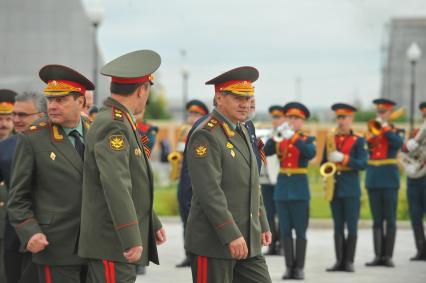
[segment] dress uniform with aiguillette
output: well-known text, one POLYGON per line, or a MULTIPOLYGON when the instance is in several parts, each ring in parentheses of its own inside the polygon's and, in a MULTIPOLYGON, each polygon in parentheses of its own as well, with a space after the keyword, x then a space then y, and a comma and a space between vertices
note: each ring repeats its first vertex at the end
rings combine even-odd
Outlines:
MULTIPOLYGON (((416 261, 419 260, 426 260, 426 243, 424 227, 424 217, 426 213, 426 175, 420 175, 416 178, 407 176, 407 198, 412 229, 413 229, 415 244, 417 252, 415 256, 410 259, 416 261)), ((423 124, 420 129, 415 130, 411 138, 403 147, 403 151, 410 153, 417 155, 414 151, 424 151, 423 145, 424 143, 424 135, 420 134, 423 136, 422 140, 418 139, 417 135, 420 135, 419 131, 426 131, 426 102, 423 102, 418 105, 423 117, 423 124)), ((421 162, 425 160, 420 160, 417 162, 421 162)), ((421 168, 417 168, 417 170, 422 170, 421 168)), ((408 171, 406 175, 410 175, 408 171)))
MULTIPOLYGON (((400 176, 397 159, 397 155, 403 144, 403 138, 399 135, 397 129, 390 124, 382 126, 378 134, 372 134, 367 140, 370 153, 366 173, 366 183, 373 220, 373 239, 375 258, 365 265, 370 266, 384 265, 391 267, 393 266, 392 258, 396 234, 396 214, 398 198, 398 192, 400 185, 400 176), (386 231, 383 229, 386 221, 386 231)), ((395 102, 382 98, 373 101, 379 111, 389 111, 393 109, 395 102)))
MULTIPOLYGON (((81 230, 78 254, 89 260, 89 280, 96 282, 132 282, 136 279, 135 264, 148 265, 149 261, 159 264, 155 233, 162 227, 160 222, 153 210, 153 173, 140 136, 137 130, 133 116, 126 107, 113 98, 109 96, 98 113, 87 136, 84 172, 81 230), (141 259, 133 264, 129 264, 122 253, 135 246, 143 246, 141 259)), ((123 55, 108 63, 101 70, 101 74, 112 77, 112 83, 127 85, 146 83, 152 83, 153 78, 152 73, 156 71, 160 65, 162 59, 156 52, 148 50, 140 50, 123 55)))
MULTIPOLYGON (((83 176, 83 162, 82 155, 84 148, 83 142, 89 125, 85 118, 81 117, 75 129, 66 128, 48 121, 43 121, 30 127, 28 131, 18 135, 18 139, 12 169, 11 185, 8 211, 11 221, 14 226, 24 249, 32 236, 38 233, 43 233, 46 237, 49 244, 41 251, 33 254, 33 262, 37 264, 41 282, 80 282, 80 277, 85 270, 85 260, 77 256, 78 235, 80 227, 81 195, 83 176)), ((84 95, 86 90, 93 90, 94 86, 86 77, 67 67, 59 65, 47 65, 41 69, 39 73, 40 77, 47 85, 44 91, 47 98, 59 99, 69 95, 84 95)))
MULTIPOLYGON (((185 238, 185 248, 190 253, 193 278, 193 283, 271 282, 265 260, 261 253, 261 233, 269 231, 266 215, 261 197, 257 162, 245 127, 240 124, 235 125, 222 113, 215 109, 207 120, 195 130, 189 141, 186 153, 189 171, 193 187, 193 194, 185 238), (248 258, 241 260, 233 259, 228 246, 233 241, 244 236, 249 252, 248 258)), ((252 84, 258 77, 258 71, 252 67, 241 67, 229 71, 205 83, 214 86, 217 94, 224 95, 232 95, 242 97, 250 97, 255 93, 252 84)))
MULTIPOLYGON (((4 263, 4 249, 7 244, 3 242, 6 228, 11 228, 9 221, 7 221, 6 205, 8 192, 7 191, 10 185, 10 169, 16 142, 16 135, 11 136, 0 142, 0 278, 5 278, 4 263)), ((16 92, 8 89, 0 89, 0 115, 12 115, 16 92)))
MULTIPOLYGON (((351 129, 349 132, 340 132, 338 128, 329 134, 324 149, 323 159, 322 163, 331 162, 337 167, 333 177, 334 183, 333 195, 330 204, 334 225, 334 242, 336 258, 336 262, 332 267, 327 269, 327 271, 343 271, 354 272, 353 265, 355 254, 357 238, 358 222, 360 210, 360 198, 361 194, 360 171, 365 169, 367 165, 368 154, 364 137, 355 134, 351 129), (328 150, 328 143, 332 143, 331 148, 335 151, 328 150), (345 236, 345 225, 347 228, 347 236, 345 236)), ((330 108, 335 112, 337 117, 342 116, 353 116, 357 109, 350 105, 343 103, 336 103, 330 108)))
MULTIPOLYGON (((265 146, 265 151, 266 155, 271 155, 276 154, 280 161, 280 170, 274 194, 274 198, 278 212, 280 227, 280 233, 283 244, 286 269, 283 279, 304 279, 304 267, 307 243, 306 234, 309 218, 309 207, 310 193, 307 173, 309 161, 315 157, 316 153, 315 138, 311 136, 306 136, 301 131, 293 133, 290 137, 278 142, 273 139, 269 139, 265 146), (294 249, 292 232, 294 228, 296 235, 296 244, 294 249)), ((284 107, 284 111, 287 117, 295 116, 305 120, 309 118, 310 113, 306 106, 297 102, 289 102, 284 107)))

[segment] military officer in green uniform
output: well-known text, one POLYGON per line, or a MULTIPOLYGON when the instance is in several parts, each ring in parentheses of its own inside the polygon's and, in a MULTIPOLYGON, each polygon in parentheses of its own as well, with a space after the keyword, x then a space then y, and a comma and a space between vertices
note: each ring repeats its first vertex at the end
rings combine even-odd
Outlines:
POLYGON ((336 113, 337 128, 329 134, 326 143, 331 143, 331 147, 334 151, 327 151, 328 144, 324 147, 324 151, 322 163, 331 162, 336 165, 336 171, 333 177, 334 183, 334 192, 330 204, 334 225, 334 242, 336 258, 336 263, 331 267, 326 270, 330 272, 341 271, 354 272, 353 264, 354 260, 357 240, 358 220, 359 219, 361 190, 360 177, 360 170, 364 170, 367 165, 368 155, 364 138, 354 133, 351 128, 353 120, 354 112, 358 110, 349 104, 341 103, 335 103, 330 109, 336 113), (347 229, 347 236, 345 236, 345 225, 347 229))
POLYGON ((265 146, 265 155, 271 155, 276 154, 280 161, 280 171, 274 193, 274 198, 278 212, 280 227, 280 232, 283 244, 286 272, 281 279, 304 279, 304 268, 307 242, 306 235, 306 231, 308 227, 309 215, 309 202, 310 198, 309 185, 307 174, 307 168, 310 160, 314 158, 316 154, 315 137, 304 135, 301 130, 305 120, 310 117, 310 113, 307 107, 301 103, 297 102, 289 102, 284 106, 284 110, 289 126, 284 128, 281 133, 282 140, 269 139, 265 146), (296 236, 296 244, 294 249, 293 236, 293 230, 295 230, 296 236))
MULTIPOLYGON (((426 175, 420 175, 415 177, 417 178, 407 176, 407 198, 412 229, 414 234, 414 239, 417 252, 416 255, 411 258, 412 261, 426 260, 426 241, 424 227, 424 217, 426 213, 426 175)), ((408 154, 412 153, 414 151, 425 150, 421 147, 422 141, 416 139, 419 129, 416 128, 411 137, 404 145, 402 151, 408 154)), ((426 122, 426 102, 423 102, 418 105, 423 118, 423 125, 419 130, 424 131, 424 126, 426 122)), ((413 164, 412 166, 406 165, 406 171, 407 175, 414 174, 418 170, 422 170, 413 164)))
POLYGON ((205 121, 199 125, 190 138, 187 148, 187 162, 193 188, 193 193, 185 237, 185 248, 189 252, 194 283, 271 282, 267 266, 261 251, 262 245, 270 245, 271 237, 261 196, 257 163, 246 128, 242 124, 247 118, 250 105, 250 99, 254 94, 253 82, 258 79, 258 71, 252 67, 240 67, 231 70, 205 83, 215 86, 215 98, 217 105, 215 109, 205 121))
MULTIPOLYGON (((12 114, 15 97, 17 93, 11 90, 7 89, 0 89, 0 141, 4 141, 12 135, 13 131, 13 123, 12 114)), ((2 175, 0 169, 0 279, 5 278, 4 267, 4 257, 3 259, 4 247, 3 242, 5 225, 7 196, 6 177, 2 175)), ((6 155, 4 156, 0 156, 0 166, 3 166, 3 160, 6 159, 6 155)), ((6 150, 6 147, 1 150, 6 150)))
POLYGON ((366 183, 373 220, 373 242, 375 255, 374 259, 366 264, 368 266, 374 266, 383 265, 389 267, 395 266, 392 259, 396 235, 396 217, 398 197, 398 192, 400 185, 400 175, 397 163, 397 155, 403 144, 403 139, 399 134, 398 130, 392 125, 390 119, 394 107, 396 103, 388 99, 380 98, 373 101, 377 108, 377 116, 376 121, 378 125, 370 128, 370 135, 367 140, 369 152, 370 153, 366 173, 366 183), (385 224, 386 230, 384 228, 385 224))
POLYGON ((89 268, 88 281, 92 283, 103 282, 136 282, 136 264, 146 265, 151 261, 158 264, 158 258, 156 245, 165 242, 165 231, 153 210, 153 174, 140 135, 137 130, 134 116, 142 112, 145 107, 153 80, 153 73, 160 67, 161 59, 156 52, 149 50, 142 50, 129 53, 119 57, 102 67, 101 74, 112 77, 110 86, 111 96, 107 98, 95 119, 87 136, 84 170, 81 229, 78 254, 88 260, 89 268))
POLYGON ((86 269, 85 260, 77 256, 76 250, 80 226, 81 196, 83 173, 84 140, 88 129, 88 123, 80 114, 84 104, 84 91, 93 90, 94 86, 88 79, 73 69, 59 65, 47 65, 41 69, 39 73, 40 77, 47 85, 44 92, 48 100, 48 119, 30 127, 24 134, 18 134, 17 145, 13 163, 8 211, 11 222, 14 226, 24 248, 33 254, 32 258, 38 267, 40 282, 53 283, 80 282, 86 269))

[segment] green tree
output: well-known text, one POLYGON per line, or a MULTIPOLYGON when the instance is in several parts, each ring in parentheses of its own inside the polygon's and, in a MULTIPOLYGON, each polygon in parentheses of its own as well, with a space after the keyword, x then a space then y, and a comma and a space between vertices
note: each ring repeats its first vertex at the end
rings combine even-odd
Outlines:
POLYGON ((163 90, 161 86, 153 88, 152 87, 151 92, 149 98, 149 103, 147 106, 145 114, 145 118, 148 119, 161 119, 166 120, 171 118, 170 114, 167 110, 167 100, 163 90))

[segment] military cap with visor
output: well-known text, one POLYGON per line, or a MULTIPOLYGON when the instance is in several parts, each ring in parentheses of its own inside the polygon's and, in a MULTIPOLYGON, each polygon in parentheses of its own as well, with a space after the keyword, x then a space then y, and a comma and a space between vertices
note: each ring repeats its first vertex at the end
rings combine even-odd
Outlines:
POLYGON ((375 104, 378 111, 383 111, 392 110, 393 108, 396 104, 395 102, 389 99, 383 98, 380 98, 373 100, 373 104, 375 104))
POLYGON ((285 115, 288 116, 295 116, 305 120, 306 118, 307 120, 310 116, 310 112, 307 107, 303 104, 298 102, 288 102, 284 107, 285 115))
POLYGON ((285 116, 284 107, 280 105, 273 105, 269 107, 268 111, 272 117, 280 117, 285 116))
POLYGON ((214 85, 216 93, 228 93, 236 96, 245 97, 250 97, 254 96, 254 86, 251 84, 258 79, 259 73, 257 69, 253 67, 249 66, 242 66, 228 71, 210 80, 205 83, 207 85, 214 85))
POLYGON ((88 79, 83 75, 69 67, 61 65, 52 64, 44 66, 40 69, 39 74, 40 79, 48 85, 44 88, 45 97, 50 98, 61 97, 76 93, 83 95, 88 90, 94 90, 95 88, 94 84, 88 79))
POLYGON ((197 113, 204 116, 205 115, 209 113, 209 109, 208 108, 202 101, 195 99, 191 100, 186 104, 186 111, 190 113, 192 112, 197 113))
POLYGON ((352 116, 357 110, 357 108, 345 103, 336 103, 331 106, 331 110, 332 110, 335 112, 336 116, 352 116))
POLYGON ((0 115, 7 115, 12 114, 14 104, 17 93, 11 90, 7 89, 0 89, 0 115))
POLYGON ((154 78, 152 74, 161 66, 161 58, 159 54, 151 50, 138 50, 123 55, 111 61, 102 67, 100 71, 101 74, 111 77, 111 82, 119 84, 141 84, 147 82, 149 82, 152 86, 154 78))

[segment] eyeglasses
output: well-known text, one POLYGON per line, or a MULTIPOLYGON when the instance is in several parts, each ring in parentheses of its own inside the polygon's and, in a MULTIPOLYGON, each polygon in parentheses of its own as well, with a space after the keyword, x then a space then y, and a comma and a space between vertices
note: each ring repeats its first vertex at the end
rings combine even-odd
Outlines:
POLYGON ((17 117, 22 118, 26 118, 33 115, 39 114, 40 112, 31 113, 19 112, 12 112, 12 116, 13 118, 17 117))

